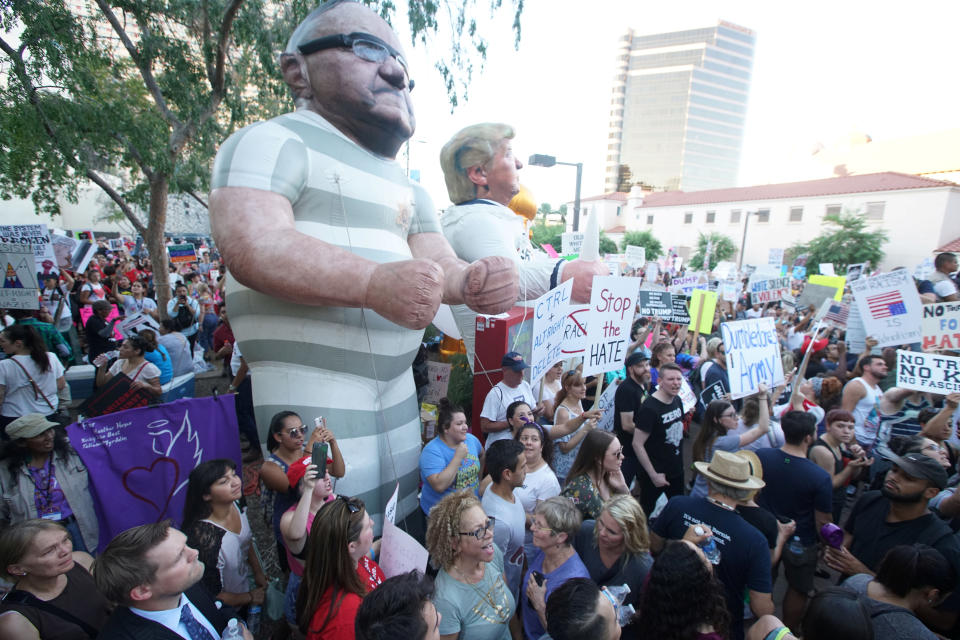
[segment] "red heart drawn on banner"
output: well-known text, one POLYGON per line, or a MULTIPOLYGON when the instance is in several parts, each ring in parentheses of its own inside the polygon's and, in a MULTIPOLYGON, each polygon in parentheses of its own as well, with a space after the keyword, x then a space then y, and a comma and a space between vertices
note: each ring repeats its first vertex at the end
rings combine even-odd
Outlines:
POLYGON ((123 473, 122 482, 127 492, 135 498, 152 505, 158 512, 158 518, 163 516, 178 484, 179 478, 179 464, 175 459, 168 457, 159 457, 153 461, 149 468, 142 466, 132 467, 123 473), (174 477, 162 509, 156 502, 132 489, 128 483, 128 477, 133 473, 137 484, 142 486, 161 485, 166 474, 162 468, 157 473, 161 474, 154 479, 155 469, 159 463, 172 465, 174 477))

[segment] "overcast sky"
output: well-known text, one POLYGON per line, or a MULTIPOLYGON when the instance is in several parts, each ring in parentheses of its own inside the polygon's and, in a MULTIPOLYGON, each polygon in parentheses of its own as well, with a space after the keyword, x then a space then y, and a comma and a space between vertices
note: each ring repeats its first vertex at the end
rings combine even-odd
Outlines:
MULTIPOLYGON (((757 39, 740 174, 740 185, 787 181, 810 176, 810 152, 818 142, 831 146, 856 132, 867 133, 876 141, 960 127, 960 84, 956 80, 960 2, 947 0, 909 3, 881 3, 852 0, 818 0, 789 4, 750 0, 648 2, 637 0, 527 0, 522 19, 522 38, 519 51, 513 50, 511 0, 503 0, 504 10, 484 29, 491 47, 485 69, 474 77, 468 101, 451 114, 440 79, 430 62, 441 47, 407 49, 417 86, 413 94, 418 124, 411 151, 411 167, 421 169, 422 180, 439 208, 449 204, 437 158, 442 144, 461 127, 481 121, 504 121, 518 129, 513 149, 524 162, 531 153, 553 154, 560 160, 584 163, 583 197, 602 194, 616 41, 629 26, 642 34, 711 26, 720 18, 754 30, 757 39)), ((525 168, 520 177, 538 201, 557 205, 574 197, 575 169, 563 167, 545 168, 525 168)))

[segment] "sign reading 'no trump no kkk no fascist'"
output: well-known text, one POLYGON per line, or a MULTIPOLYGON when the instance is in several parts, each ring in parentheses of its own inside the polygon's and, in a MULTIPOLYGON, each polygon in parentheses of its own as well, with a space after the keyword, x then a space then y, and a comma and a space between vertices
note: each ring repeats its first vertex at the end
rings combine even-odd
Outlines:
POLYGON ((750 395, 758 391, 760 383, 764 383, 771 389, 785 380, 784 376, 779 343, 774 321, 771 317, 721 323, 721 333, 726 355, 727 371, 730 383, 731 396, 735 399, 750 395))
POLYGON ((956 357, 908 351, 897 350, 897 387, 940 394, 947 394, 960 392, 960 357, 956 357))

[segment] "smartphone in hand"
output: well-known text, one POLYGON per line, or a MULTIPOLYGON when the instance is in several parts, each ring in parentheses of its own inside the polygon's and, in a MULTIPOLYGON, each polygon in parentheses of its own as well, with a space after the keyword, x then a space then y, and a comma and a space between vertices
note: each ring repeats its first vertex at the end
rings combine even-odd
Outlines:
POLYGON ((312 463, 317 467, 318 478, 322 478, 326 476, 327 470, 327 443, 318 442, 313 444, 311 455, 312 455, 312 463))

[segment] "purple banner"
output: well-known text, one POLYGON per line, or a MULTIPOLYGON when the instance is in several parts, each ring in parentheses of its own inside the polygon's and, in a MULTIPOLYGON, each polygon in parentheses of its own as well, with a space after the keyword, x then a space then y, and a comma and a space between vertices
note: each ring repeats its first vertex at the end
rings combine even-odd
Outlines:
POLYGON ((128 410, 85 420, 66 427, 71 442, 88 468, 90 483, 100 525, 99 551, 115 536, 130 527, 171 518, 177 527, 181 520, 189 473, 201 462, 218 458, 234 459, 240 474, 241 454, 233 395, 218 398, 210 397, 180 400, 162 405, 128 410))

